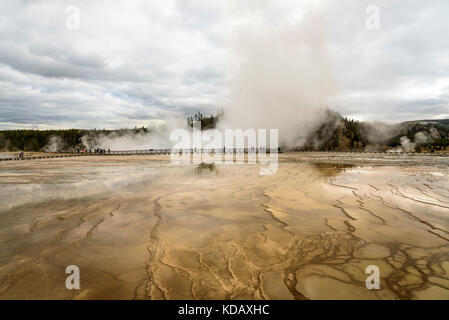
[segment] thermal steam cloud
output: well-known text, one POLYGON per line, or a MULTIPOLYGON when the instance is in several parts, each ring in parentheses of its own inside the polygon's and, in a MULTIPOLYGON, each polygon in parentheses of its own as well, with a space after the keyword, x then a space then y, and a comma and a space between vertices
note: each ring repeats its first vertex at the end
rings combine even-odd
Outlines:
MULTIPOLYGON (((224 135, 225 129, 279 129, 279 145, 289 149, 300 148, 306 143, 310 135, 324 122, 334 121, 328 115, 328 100, 336 94, 336 82, 333 75, 327 45, 325 15, 325 3, 315 1, 295 1, 286 0, 278 2, 251 2, 232 1, 229 7, 229 16, 232 22, 230 32, 230 58, 231 72, 229 85, 230 93, 229 99, 224 108, 224 115, 217 124, 217 128, 224 135)), ((171 120, 166 121, 168 127, 164 130, 151 131, 147 134, 140 134, 120 136, 112 134, 95 139, 83 138, 83 144, 89 148, 101 148, 114 150, 160 148, 169 148, 174 144, 169 138, 171 128, 186 128, 184 119, 171 120)))
POLYGON ((170 132, 181 127, 186 127, 186 123, 185 119, 177 118, 171 118, 173 119, 168 119, 164 125, 150 127, 147 132, 129 133, 121 135, 119 132, 113 132, 108 134, 90 135, 86 135, 82 137, 82 143, 88 149, 93 149, 97 148, 115 150, 144 150, 152 148, 171 148, 174 142, 169 140, 170 132))
POLYGON ((232 71, 230 104, 225 109, 224 119, 219 124, 219 128, 279 128, 280 143, 291 148, 302 146, 308 136, 325 118, 328 100, 336 91, 336 84, 332 72, 326 43, 323 5, 309 2, 282 1, 258 3, 257 7, 248 6, 245 2, 234 3, 231 14, 237 18, 232 31, 231 41, 232 51, 232 71))
POLYGON ((43 149, 43 151, 48 152, 58 152, 63 150, 63 142, 61 138, 57 136, 52 136, 47 144, 43 149))
POLYGON ((402 136, 400 139, 400 147, 393 149, 389 150, 389 152, 415 152, 417 148, 427 143, 431 142, 434 138, 438 138, 439 137, 439 133, 437 129, 433 128, 431 128, 430 133, 422 132, 424 131, 417 132, 414 136, 414 141, 412 141, 406 136, 402 136))

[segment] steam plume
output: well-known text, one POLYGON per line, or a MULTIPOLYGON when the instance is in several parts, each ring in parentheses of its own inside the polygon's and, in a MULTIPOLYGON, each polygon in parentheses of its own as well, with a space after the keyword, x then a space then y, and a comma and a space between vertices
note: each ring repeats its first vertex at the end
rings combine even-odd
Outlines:
POLYGON ((246 1, 235 3, 231 11, 236 21, 232 31, 232 60, 234 70, 231 83, 231 103, 225 110, 225 118, 221 125, 223 127, 246 128, 275 128, 279 129, 281 143, 291 147, 301 146, 310 132, 318 126, 326 113, 327 100, 335 91, 335 85, 331 70, 326 46, 325 27, 323 16, 324 6, 306 2, 299 6, 297 1, 266 2, 258 1, 257 5, 251 6, 246 1))

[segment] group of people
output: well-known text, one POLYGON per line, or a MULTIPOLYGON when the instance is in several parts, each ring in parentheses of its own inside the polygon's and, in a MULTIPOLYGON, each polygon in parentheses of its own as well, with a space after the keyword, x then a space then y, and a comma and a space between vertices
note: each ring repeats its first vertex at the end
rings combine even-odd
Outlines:
POLYGON ((24 152, 23 151, 19 151, 18 156, 21 160, 22 159, 24 158, 24 152))
POLYGON ((110 149, 102 149, 96 148, 94 149, 77 149, 77 153, 80 154, 87 154, 91 155, 93 153, 98 155, 102 155, 107 153, 110 154, 110 149))

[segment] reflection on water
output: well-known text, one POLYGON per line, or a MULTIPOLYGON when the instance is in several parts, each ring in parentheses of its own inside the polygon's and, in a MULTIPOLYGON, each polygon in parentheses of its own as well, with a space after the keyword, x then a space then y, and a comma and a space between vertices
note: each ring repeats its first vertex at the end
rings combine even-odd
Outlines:
POLYGON ((327 163, 311 163, 309 164, 318 170, 318 171, 327 176, 336 176, 343 172, 347 171, 349 169, 356 167, 356 166, 352 164, 338 163, 331 164, 327 163))
POLYGON ((449 299, 449 182, 447 168, 419 166, 370 166, 281 161, 276 175, 260 177, 258 165, 174 165, 156 158, 136 157, 110 157, 101 159, 93 157, 2 164, 0 168, 0 216, 0 298, 161 299, 359 299, 449 299), (81 272, 81 291, 70 291, 65 288, 65 267, 71 264, 79 265, 81 272), (365 267, 376 264, 380 269, 381 289, 372 291, 365 288, 365 267))
POLYGON ((195 171, 198 175, 200 174, 204 171, 208 171, 212 172, 213 171, 217 171, 217 168, 215 164, 213 163, 205 163, 201 162, 200 165, 199 163, 195 169, 195 171))

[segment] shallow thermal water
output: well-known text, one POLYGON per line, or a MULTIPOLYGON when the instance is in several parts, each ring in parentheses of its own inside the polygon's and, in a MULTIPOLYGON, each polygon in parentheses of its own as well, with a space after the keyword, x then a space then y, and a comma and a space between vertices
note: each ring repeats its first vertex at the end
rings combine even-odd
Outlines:
POLYGON ((374 156, 365 159, 325 154, 282 154, 277 173, 271 176, 260 176, 258 165, 217 166, 215 170, 197 170, 197 165, 175 165, 154 156, 61 158, 0 163, 0 298, 101 299, 334 299, 449 299, 449 159, 444 157, 422 158, 384 159, 374 156), (69 264, 80 267, 81 290, 67 290, 65 269, 69 264), (380 269, 380 290, 367 290, 365 268, 374 264, 380 269))

